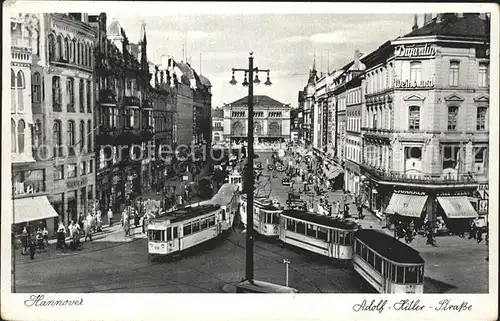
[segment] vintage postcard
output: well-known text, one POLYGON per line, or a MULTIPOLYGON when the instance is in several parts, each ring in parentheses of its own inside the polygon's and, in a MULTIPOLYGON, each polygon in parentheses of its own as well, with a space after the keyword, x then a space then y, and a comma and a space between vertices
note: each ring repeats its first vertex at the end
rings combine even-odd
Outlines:
POLYGON ((11 1, 4 3, 2 109, 2 254, 1 317, 10 320, 126 320, 130 319, 211 320, 258 320, 419 319, 494 320, 498 318, 498 205, 499 7, 488 4, 303 3, 11 1))

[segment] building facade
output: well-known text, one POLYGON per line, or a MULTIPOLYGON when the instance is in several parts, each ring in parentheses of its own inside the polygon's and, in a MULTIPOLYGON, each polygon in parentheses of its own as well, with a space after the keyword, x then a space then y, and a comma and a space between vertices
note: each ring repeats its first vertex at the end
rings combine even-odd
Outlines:
POLYGON ((224 110, 221 108, 217 108, 213 110, 212 111, 212 140, 213 144, 217 144, 223 141, 224 133, 224 129, 223 125, 224 121, 224 110))
MULTIPOLYGON (((282 103, 267 96, 262 95, 254 96, 254 140, 256 143, 263 142, 288 142, 290 139, 290 105, 282 103)), ((223 125, 224 133, 224 140, 230 142, 247 141, 248 111, 248 96, 223 106, 224 114, 224 121, 223 125)))
POLYGON ((299 105, 303 103, 304 117, 303 134, 303 138, 304 142, 308 145, 313 143, 314 139, 313 137, 315 124, 313 120, 314 120, 314 113, 316 102, 316 84, 318 80, 317 72, 315 68, 315 62, 314 60, 312 68, 309 72, 309 76, 307 84, 302 92, 301 100, 299 100, 299 105))
POLYGON ((478 215, 470 202, 480 183, 487 183, 488 175, 489 53, 489 17, 482 14, 438 14, 434 19, 427 15, 423 26, 417 27, 416 20, 412 31, 403 37, 387 42, 362 60, 366 67, 365 100, 362 106, 362 129, 363 153, 361 171, 365 204, 372 210, 412 217, 433 222, 440 216, 447 221, 447 225, 453 226, 478 215))
POLYGON ((290 140, 296 142, 300 141, 302 139, 303 131, 303 108, 301 105, 300 107, 291 109, 290 112, 290 127, 291 125, 290 134, 290 140))

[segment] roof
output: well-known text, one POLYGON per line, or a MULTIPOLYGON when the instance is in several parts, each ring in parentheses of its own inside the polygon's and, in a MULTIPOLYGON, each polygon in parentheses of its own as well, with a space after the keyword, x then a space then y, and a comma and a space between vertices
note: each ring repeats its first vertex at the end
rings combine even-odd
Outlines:
POLYGON ((224 117, 223 113, 223 109, 219 108, 215 109, 213 109, 211 114, 212 116, 212 118, 222 118, 224 117))
POLYGON ((110 36, 121 36, 121 26, 117 20, 113 20, 107 29, 107 35, 110 36))
MULTIPOLYGON (((254 108, 256 106, 281 106, 286 105, 268 96, 264 95, 254 95, 253 100, 254 104, 254 108)), ((248 105, 248 96, 246 96, 231 103, 229 104, 233 105, 244 105, 244 106, 248 105)))
POLYGON ((160 223, 164 222, 168 220, 172 223, 183 221, 216 211, 221 207, 217 205, 210 204, 208 205, 202 205, 195 207, 187 207, 176 210, 177 211, 167 213, 156 218, 150 221, 150 223, 160 223))
POLYGON ((228 205, 230 203, 234 196, 238 188, 238 184, 234 184, 224 183, 226 184, 222 185, 217 194, 213 196, 213 197, 209 202, 209 204, 224 206, 228 205))
POLYGON ((207 87, 212 87, 211 83, 208 78, 207 78, 204 76, 200 74, 199 77, 202 84, 207 87))
POLYGON ((443 36, 452 36, 464 38, 484 38, 489 37, 489 19, 481 19, 477 13, 464 13, 462 18, 458 17, 453 13, 444 13, 442 17, 442 21, 438 23, 436 22, 436 18, 433 18, 431 22, 403 36, 402 38, 418 36, 428 36, 432 35, 443 36))
POLYGON ((382 256, 397 263, 408 263, 423 264, 424 262, 418 251, 407 245, 401 242, 395 238, 381 231, 370 229, 363 229, 357 231, 355 234, 355 238, 359 240, 371 248, 376 252, 382 256))
MULTIPOLYGON (((284 208, 280 206, 276 206, 270 199, 266 198, 264 198, 254 197, 254 207, 259 207, 257 208, 272 211, 280 211, 284 208)), ((246 199, 247 201, 246 195, 242 195, 242 200, 246 202, 246 199)))
POLYGON ((351 230, 357 230, 359 227, 359 225, 351 221, 344 220, 338 219, 334 217, 308 212, 300 210, 295 210, 287 209, 282 212, 281 215, 291 217, 302 220, 326 226, 333 228, 351 230))

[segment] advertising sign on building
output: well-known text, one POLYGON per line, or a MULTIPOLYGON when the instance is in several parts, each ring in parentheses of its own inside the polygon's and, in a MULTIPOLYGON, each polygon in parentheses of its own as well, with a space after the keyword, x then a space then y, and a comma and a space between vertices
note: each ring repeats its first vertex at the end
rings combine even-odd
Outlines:
POLYGON ((437 52, 436 47, 432 46, 428 43, 421 45, 400 45, 395 47, 394 53, 395 57, 400 58, 434 58, 437 52))
POLYGON ((394 83, 395 88, 404 89, 431 89, 434 87, 434 83, 432 80, 420 81, 416 82, 418 81, 402 80, 396 79, 395 78, 394 83))

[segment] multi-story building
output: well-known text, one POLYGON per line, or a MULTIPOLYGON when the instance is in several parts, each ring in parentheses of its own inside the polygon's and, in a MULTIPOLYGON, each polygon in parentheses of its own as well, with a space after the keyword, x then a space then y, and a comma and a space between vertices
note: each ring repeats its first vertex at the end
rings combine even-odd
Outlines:
POLYGON ((224 129, 223 125, 224 121, 224 112, 222 108, 217 108, 212 111, 211 116, 212 114, 212 143, 217 144, 223 141, 224 129))
POLYGON ((149 76, 147 57, 147 48, 145 26, 141 26, 140 44, 130 44, 125 32, 117 21, 113 21, 107 26, 106 14, 102 14, 90 17, 92 25, 97 35, 95 73, 97 119, 99 124, 97 135, 97 152, 99 159, 97 169, 98 193, 101 209, 110 208, 115 211, 121 211, 128 201, 140 194, 149 190, 151 186, 151 162, 152 156, 146 148, 147 142, 153 139, 154 132, 153 123, 153 110, 151 102, 148 98, 149 76))
POLYGON ((290 134, 290 140, 293 141, 297 142, 301 140, 302 139, 303 119, 303 108, 302 106, 297 108, 292 108, 290 111, 290 127, 291 125, 290 134))
POLYGON ((38 64, 41 56, 46 56, 41 52, 45 47, 45 42, 40 42, 42 31, 41 16, 32 14, 19 14, 10 18, 11 51, 11 150, 14 223, 16 227, 16 232, 21 232, 23 227, 27 226, 28 231, 32 231, 36 228, 45 226, 52 233, 57 222, 58 213, 52 207, 47 196, 50 190, 47 185, 48 162, 43 160, 49 159, 50 155, 46 155, 44 136, 42 136, 42 120, 39 116, 42 112, 42 105, 46 97, 42 91, 43 69, 33 68, 33 64, 38 64))
POLYGON ((459 14, 439 14, 435 17, 425 14, 424 25, 419 28, 416 23, 410 33, 393 41, 389 41, 361 60, 366 66, 365 99, 362 115, 362 136, 364 153, 362 158, 361 173, 364 180, 363 194, 368 208, 391 214, 395 213, 433 222, 437 216, 442 216, 449 226, 465 223, 463 219, 469 219, 477 215, 469 200, 480 185, 488 183, 489 48, 489 17, 484 14, 459 14))
POLYGON ((299 104, 303 104, 304 108, 304 127, 303 125, 304 142, 309 145, 309 144, 313 144, 313 137, 315 124, 313 120, 315 116, 314 115, 314 111, 316 103, 316 84, 318 80, 317 72, 315 68, 315 61, 314 59, 312 68, 309 72, 309 76, 307 84, 302 92, 302 97, 303 101, 299 101, 299 104))
POLYGON ((76 221, 80 215, 85 216, 89 208, 89 204, 93 202, 95 193, 95 161, 93 139, 94 134, 93 91, 93 51, 95 40, 95 32, 88 23, 86 15, 77 13, 61 14, 40 14, 40 26, 35 43, 38 49, 33 53, 32 76, 33 141, 34 157, 44 170, 46 191, 49 199, 58 214, 58 219, 67 224, 72 220, 76 221))
MULTIPOLYGON (((261 142, 287 142, 290 138, 290 105, 282 103, 267 96, 257 94, 254 98, 254 140, 256 143, 261 142)), ((224 140, 236 142, 240 141, 242 142, 247 140, 248 112, 248 96, 242 98, 224 106, 224 121, 223 125, 224 135, 224 140)))

